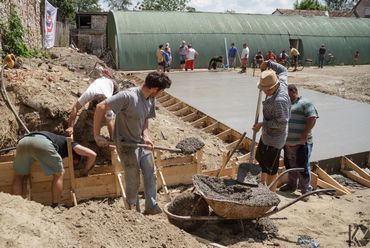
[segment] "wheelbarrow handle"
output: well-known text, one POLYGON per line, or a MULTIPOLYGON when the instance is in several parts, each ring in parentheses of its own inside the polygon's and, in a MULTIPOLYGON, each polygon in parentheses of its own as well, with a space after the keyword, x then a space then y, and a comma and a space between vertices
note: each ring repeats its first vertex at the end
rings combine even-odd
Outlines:
POLYGON ((275 179, 273 182, 271 182, 269 186, 268 186, 270 190, 275 184, 276 184, 281 177, 285 174, 293 171, 302 172, 306 169, 303 168, 290 168, 292 169, 288 169, 283 172, 276 178, 275 179))
POLYGON ((266 212, 264 216, 262 217, 267 217, 279 212, 286 208, 307 197, 314 194, 318 194, 325 193, 334 192, 337 190, 333 188, 328 188, 330 189, 321 189, 313 191, 308 192, 302 195, 290 202, 279 208, 280 207, 275 207, 273 210, 266 212))

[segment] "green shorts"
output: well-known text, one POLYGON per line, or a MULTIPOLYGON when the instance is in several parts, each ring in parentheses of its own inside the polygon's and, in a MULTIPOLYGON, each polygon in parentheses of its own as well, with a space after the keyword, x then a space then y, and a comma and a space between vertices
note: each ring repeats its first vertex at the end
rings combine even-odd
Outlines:
POLYGON ((26 175, 30 174, 32 164, 36 161, 38 161, 45 174, 47 176, 62 172, 64 171, 62 159, 58 153, 51 140, 49 140, 46 136, 39 134, 35 134, 28 136, 26 136, 19 141, 16 148, 16 154, 15 159, 13 165, 15 172, 20 175, 26 175))

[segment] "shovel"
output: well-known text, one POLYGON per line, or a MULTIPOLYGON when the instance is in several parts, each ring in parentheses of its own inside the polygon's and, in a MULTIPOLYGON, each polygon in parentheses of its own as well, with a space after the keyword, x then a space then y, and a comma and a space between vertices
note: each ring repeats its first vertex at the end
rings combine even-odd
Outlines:
MULTIPOLYGON (((245 184, 251 186, 258 186, 258 183, 256 179, 256 175, 259 174, 260 169, 261 168, 257 169, 258 165, 253 164, 254 158, 254 153, 256 140, 256 136, 257 132, 253 130, 253 137, 250 149, 249 163, 241 164, 238 169, 237 176, 237 182, 243 184, 245 184)), ((257 124, 258 122, 261 105, 262 92, 263 91, 259 90, 255 120, 254 124, 257 124)))
MULTIPOLYGON (((153 149, 169 151, 169 152, 182 153, 184 152, 180 149, 176 148, 170 148, 158 146, 154 146, 153 149)), ((137 147, 144 148, 151 148, 151 146, 144 144, 137 144, 121 142, 122 145, 126 147, 139 148, 137 147)))

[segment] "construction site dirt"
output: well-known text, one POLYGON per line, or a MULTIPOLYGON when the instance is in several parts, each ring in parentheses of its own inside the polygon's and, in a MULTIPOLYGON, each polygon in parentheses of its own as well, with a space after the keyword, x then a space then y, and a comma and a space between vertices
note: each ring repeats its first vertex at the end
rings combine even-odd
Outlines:
MULTIPOLYGON (((145 216, 134 211, 123 209, 121 199, 100 199, 83 202, 72 208, 53 208, 0 192, 0 247, 177 247, 213 247, 199 242, 196 236, 209 241, 233 248, 250 247, 295 247, 299 235, 308 235, 317 241, 321 247, 346 247, 348 224, 361 224, 370 225, 370 211, 368 205, 370 201, 370 188, 356 188, 354 193, 338 197, 327 195, 309 197, 309 202, 299 202, 269 218, 244 222, 244 227, 237 221, 206 222, 203 226, 195 231, 188 233, 169 223, 165 214, 153 216, 145 216)), ((55 48, 50 51, 55 54, 54 59, 23 59, 23 68, 4 71, 8 93, 20 116, 31 131, 42 130, 63 134, 73 104, 93 80, 89 75, 98 59, 94 56, 77 52, 68 48, 55 48)), ((350 99, 370 103, 369 65, 355 66, 340 66, 324 68, 325 74, 314 68, 306 68, 301 72, 290 74, 290 81, 308 88, 350 99)), ((214 135, 202 131, 186 123, 166 109, 157 104, 156 119, 150 122, 150 136, 156 146, 173 147, 180 141, 192 136, 204 142, 202 165, 202 169, 216 169, 222 165, 222 155, 227 151, 225 143, 214 135)), ((15 146, 18 139, 25 133, 1 97, 0 102, 0 149, 15 146)), ((131 86, 133 81, 127 74, 115 71, 115 77, 122 88, 131 86)), ((274 195, 280 199, 280 205, 285 204, 301 194, 297 191, 292 193, 279 192, 274 195)), ((169 188, 172 199, 188 186, 169 188)), ((91 134, 90 127, 81 127, 82 133, 75 136, 86 137, 91 134)), ((169 201, 160 193, 157 200, 162 207, 169 201)), ((181 155, 165 152, 163 157, 175 157, 181 155)), ((106 164, 106 155, 101 155, 102 159, 98 164, 106 164)), ((82 122, 85 115, 81 112, 80 117, 82 122)), ((93 150, 100 151, 95 146, 93 150)), ((108 132, 104 128, 106 137, 108 132)))

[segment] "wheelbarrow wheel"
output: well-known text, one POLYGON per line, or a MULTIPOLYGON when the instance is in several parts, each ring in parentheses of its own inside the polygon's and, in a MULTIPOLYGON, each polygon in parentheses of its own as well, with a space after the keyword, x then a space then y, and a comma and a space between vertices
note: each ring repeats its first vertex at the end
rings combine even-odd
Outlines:
MULTIPOLYGON (((200 195, 190 192, 185 192, 175 198, 169 206, 168 211, 173 214, 181 216, 209 216, 209 208, 207 202, 200 195)), ((194 230, 198 228, 204 224, 204 221, 187 221, 181 220, 181 221, 169 218, 170 223, 186 231, 194 230)))

